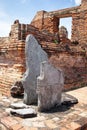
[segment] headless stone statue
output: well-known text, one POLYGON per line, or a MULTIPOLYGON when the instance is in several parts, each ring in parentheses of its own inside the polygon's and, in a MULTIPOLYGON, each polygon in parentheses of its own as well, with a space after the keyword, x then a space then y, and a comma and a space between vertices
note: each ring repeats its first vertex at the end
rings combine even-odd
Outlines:
POLYGON ((60 105, 61 103, 61 96, 64 84, 64 79, 63 72, 61 70, 54 67, 47 61, 45 63, 44 61, 41 65, 40 75, 37 79, 37 85, 38 101, 38 110, 41 111, 48 110, 55 106, 56 105, 60 105))
POLYGON ((26 63, 26 71, 24 75, 23 76, 22 82, 24 89, 24 103, 29 105, 30 104, 37 103, 37 95, 36 91, 37 85, 37 78, 40 74, 40 66, 41 62, 49 60, 48 59, 46 52, 41 48, 41 47, 38 43, 36 39, 35 39, 33 35, 28 35, 26 39, 25 51, 26 63))

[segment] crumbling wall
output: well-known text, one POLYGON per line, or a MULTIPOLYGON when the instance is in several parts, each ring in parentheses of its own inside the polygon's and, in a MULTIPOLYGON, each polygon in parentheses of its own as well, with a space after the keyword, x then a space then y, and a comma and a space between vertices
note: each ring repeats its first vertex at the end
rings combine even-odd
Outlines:
POLYGON ((72 41, 77 41, 81 44, 87 44, 87 36, 86 38, 87 32, 87 1, 86 0, 82 0, 82 4, 80 5, 78 10, 76 14, 73 14, 72 19, 72 41))
POLYGON ((82 0, 82 4, 79 6, 65 9, 54 11, 49 12, 43 11, 38 12, 35 17, 32 21, 31 24, 36 27, 37 27, 41 30, 45 30, 45 29, 50 32, 52 33, 56 33, 59 34, 59 30, 60 18, 72 17, 72 31, 71 40, 73 41, 77 41, 81 44, 83 44, 87 42, 87 36, 86 38, 87 32, 87 2, 86 0, 82 0), (40 25, 39 23, 40 21, 40 25))
POLYGON ((73 24, 72 29, 72 41, 77 41, 81 44, 83 44, 87 43, 87 36, 86 38, 87 32, 87 11, 83 11, 85 12, 80 12, 77 16, 77 14, 73 16, 72 21, 73 24))
POLYGON ((29 34, 33 34, 39 42, 42 41, 46 41, 51 42, 55 40, 55 39, 58 40, 58 35, 51 33, 46 30, 44 30, 40 31, 39 29, 32 25, 28 24, 23 24, 19 23, 19 22, 17 19, 11 27, 10 38, 13 42, 20 40, 25 40, 27 35, 29 34))
POLYGON ((64 71, 65 77, 65 84, 64 86, 65 90, 68 90, 76 88, 82 87, 86 85, 87 85, 87 58, 86 60, 87 56, 84 52, 77 52, 79 53, 74 52, 72 53, 73 50, 68 51, 70 52, 65 52, 57 53, 57 55, 52 55, 50 58, 50 60, 53 64, 54 65, 57 67, 59 67, 64 71))
POLYGON ((15 82, 20 80, 25 70, 24 71, 25 65, 25 61, 24 50, 24 46, 25 48, 24 42, 12 42, 10 38, 0 38, 0 92, 6 95, 9 95, 10 93, 10 89, 11 87, 15 82))
POLYGON ((59 20, 56 16, 52 15, 54 16, 50 15, 49 14, 49 13, 45 11, 41 11, 37 12, 37 13, 34 18, 31 22, 31 26, 32 25, 38 28, 40 31, 43 30, 47 31, 51 33, 58 33, 59 27, 58 29, 59 24, 59 20))

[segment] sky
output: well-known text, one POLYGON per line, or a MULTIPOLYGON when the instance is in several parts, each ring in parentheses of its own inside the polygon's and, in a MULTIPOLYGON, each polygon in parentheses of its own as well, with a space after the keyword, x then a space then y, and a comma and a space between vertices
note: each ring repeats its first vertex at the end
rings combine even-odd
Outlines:
MULTIPOLYGON (((11 25, 13 24, 16 19, 19 19, 20 23, 30 24, 29 23, 31 22, 35 15, 37 11, 43 10, 48 11, 53 11, 66 8, 77 6, 81 4, 81 0, 0 0, 0 37, 3 37, 8 36, 11 29, 11 25)), ((70 37, 71 27, 71 20, 73 19, 69 18, 67 19, 61 19, 60 22, 61 27, 62 25, 66 27, 68 29, 69 33, 69 37, 70 37)))

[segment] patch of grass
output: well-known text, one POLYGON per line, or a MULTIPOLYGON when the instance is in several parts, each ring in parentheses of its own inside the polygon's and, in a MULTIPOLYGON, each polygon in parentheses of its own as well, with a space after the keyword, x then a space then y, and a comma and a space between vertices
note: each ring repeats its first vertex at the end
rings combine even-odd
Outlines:
POLYGON ((55 44, 59 44, 59 43, 55 38, 54 42, 55 44))

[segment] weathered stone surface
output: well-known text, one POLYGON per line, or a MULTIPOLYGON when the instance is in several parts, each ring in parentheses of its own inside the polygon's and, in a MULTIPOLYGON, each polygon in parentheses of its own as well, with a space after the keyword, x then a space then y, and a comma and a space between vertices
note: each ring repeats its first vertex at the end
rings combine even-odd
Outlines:
POLYGON ((38 110, 41 111, 48 110, 56 105, 62 104, 61 103, 61 96, 64 84, 64 79, 63 72, 59 69, 54 68, 49 62, 43 62, 41 65, 40 75, 37 79, 37 85, 38 101, 38 110))
POLYGON ((73 96, 70 95, 65 93, 62 93, 62 105, 67 105, 68 106, 73 105, 78 103, 78 99, 73 96))
POLYGON ((11 96, 15 97, 18 96, 22 96, 24 92, 23 86, 21 82, 22 81, 16 81, 14 85, 12 86, 10 90, 11 94, 11 96))
POLYGON ((35 110, 32 108, 29 108, 25 109, 13 110, 10 111, 12 115, 18 116, 24 118, 35 117, 37 115, 35 110))
POLYGON ((68 38, 68 32, 66 27, 62 26, 59 28, 59 36, 61 37, 68 38))
POLYGON ((48 59, 46 52, 44 51, 38 43, 36 39, 35 39, 33 35, 28 35, 26 39, 25 53, 26 57, 26 71, 25 73, 22 81, 24 89, 24 103, 29 104, 36 103, 37 101, 37 96, 36 92, 37 84, 37 78, 40 74, 40 63, 44 61, 47 61, 48 59))

